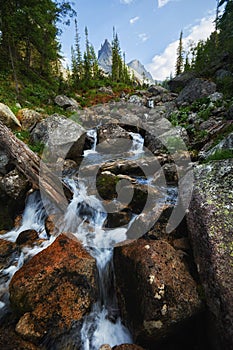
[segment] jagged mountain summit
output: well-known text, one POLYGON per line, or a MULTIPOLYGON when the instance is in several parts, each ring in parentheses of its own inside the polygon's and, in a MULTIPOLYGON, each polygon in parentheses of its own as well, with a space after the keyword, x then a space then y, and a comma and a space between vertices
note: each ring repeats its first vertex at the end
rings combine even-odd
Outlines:
POLYGON ((111 72, 112 66, 112 49, 111 45, 107 39, 106 39, 103 45, 101 45, 101 47, 99 51, 98 52, 98 62, 99 66, 103 69, 104 72, 109 73, 111 72))
POLYGON ((140 82, 144 82, 149 84, 153 84, 154 82, 154 80, 151 74, 146 70, 144 66, 139 60, 135 59, 134 59, 127 64, 130 69, 137 79, 139 79, 140 82))
MULTIPOLYGON (((136 59, 133 60, 127 64, 129 68, 131 75, 133 75, 138 82, 143 83, 154 84, 154 82, 153 78, 149 72, 148 72, 140 61, 136 59)), ((111 73, 112 65, 112 49, 111 45, 107 39, 106 39, 104 43, 105 44, 102 44, 100 49, 98 52, 98 63, 101 69, 106 73, 111 73)))

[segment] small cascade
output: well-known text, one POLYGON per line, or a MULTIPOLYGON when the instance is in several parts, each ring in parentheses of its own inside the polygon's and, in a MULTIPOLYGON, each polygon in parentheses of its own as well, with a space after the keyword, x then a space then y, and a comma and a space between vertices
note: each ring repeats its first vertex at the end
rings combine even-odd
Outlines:
MULTIPOLYGON (((108 216, 100 200, 93 195, 89 195, 87 191, 88 180, 76 181, 75 178, 66 178, 65 182, 71 189, 73 193, 73 197, 68 206, 62 222, 59 228, 59 232, 71 232, 80 240, 87 251, 95 258, 98 271, 98 277, 99 297, 97 302, 93 305, 91 313, 85 317, 81 331, 82 350, 98 350, 102 344, 108 344, 111 346, 127 343, 132 343, 132 338, 129 331, 123 324, 120 318, 115 291, 114 278, 113 255, 113 250, 115 245, 127 239, 126 233, 135 218, 133 217, 129 225, 113 229, 103 227, 108 216)), ((1 237, 10 241, 15 242, 20 232, 30 229, 36 230, 43 241, 39 246, 29 247, 22 248, 20 255, 16 256, 11 266, 1 271, 0 279, 3 281, 0 291, 0 297, 7 289, 12 276, 23 264, 28 258, 36 254, 50 245, 57 237, 47 237, 45 229, 45 224, 46 212, 38 192, 34 192, 28 198, 20 227, 9 232, 1 237)), ((101 155, 96 152, 97 134, 96 129, 89 130, 87 135, 94 140, 92 148, 84 152, 84 157, 91 163, 96 164, 101 155)), ((130 133, 133 140, 133 144, 129 154, 130 159, 142 155, 144 151, 143 148, 144 140, 140 134, 130 133)), ((0 300, 0 308, 5 306, 5 299, 0 300)))
POLYGON ((94 141, 93 142, 91 149, 87 150, 84 151, 84 157, 87 157, 89 154, 96 153, 97 139, 97 130, 95 129, 91 129, 87 131, 87 136, 94 141))
POLYGON ((84 184, 76 184, 73 179, 67 182, 74 192, 73 199, 69 205, 65 217, 63 230, 71 232, 81 241, 87 250, 96 260, 98 270, 99 300, 93 305, 92 312, 85 318, 81 332, 82 350, 98 350, 101 345, 106 343, 112 346, 124 343, 131 343, 132 339, 128 331, 122 323, 119 316, 117 302, 114 287, 114 274, 112 256, 113 258, 113 248, 115 244, 126 239, 126 228, 108 229, 103 228, 104 223, 107 215, 100 201, 94 196, 87 196, 86 189, 84 184))
POLYGON ((131 152, 135 154, 140 155, 145 152, 144 151, 143 146, 144 148, 144 139, 139 133, 135 133, 131 132, 129 133, 133 140, 133 144, 132 147, 131 152))
POLYGON ((24 212, 22 218, 21 226, 17 227, 12 230, 1 236, 2 239, 8 240, 12 242, 15 242, 19 234, 24 231, 29 230, 34 230, 38 232, 39 236, 43 241, 40 245, 36 245, 33 247, 24 247, 19 253, 18 251, 14 253, 11 260, 10 265, 6 267, 0 271, 0 308, 3 309, 8 303, 8 297, 7 292, 10 281, 16 271, 19 270, 28 259, 29 258, 37 254, 41 251, 47 247, 54 241, 55 237, 48 238, 46 233, 44 224, 46 216, 46 214, 39 192, 36 191, 29 195, 26 204, 24 212))

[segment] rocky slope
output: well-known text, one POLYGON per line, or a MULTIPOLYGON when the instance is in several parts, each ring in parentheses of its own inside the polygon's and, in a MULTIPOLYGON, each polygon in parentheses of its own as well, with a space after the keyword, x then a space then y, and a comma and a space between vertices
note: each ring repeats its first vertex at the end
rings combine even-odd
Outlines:
MULTIPOLYGON (((137 345, 121 345, 122 349, 138 349, 142 346, 148 349, 209 349, 218 350, 232 348, 232 289, 232 178, 233 160, 220 160, 221 156, 232 158, 232 105, 216 92, 216 86, 208 81, 190 78, 179 95, 158 86, 152 86, 148 90, 138 91, 132 96, 124 94, 120 101, 78 110, 78 115, 83 137, 76 148, 75 156, 57 154, 54 166, 55 171, 62 169, 66 175, 72 173, 87 179, 95 174, 97 187, 106 207, 118 197, 122 198, 134 188, 134 194, 124 207, 110 212, 105 222, 105 228, 126 226, 132 217, 138 216, 127 235, 127 244, 115 248, 114 258, 120 311, 124 322, 129 327, 137 345), (103 164, 90 165, 83 162, 82 153, 90 148, 94 140, 86 130, 97 127, 97 151, 106 157, 103 164), (133 141, 132 132, 139 132, 144 138, 145 154, 139 159, 122 159, 132 148, 133 141), (166 187, 170 200, 160 205, 163 192, 157 190, 166 187), (120 160, 112 161, 111 151, 118 151, 121 145, 120 160), (204 158, 207 163, 200 164, 204 158), (148 178, 151 185, 148 189, 148 178)), ((94 260, 79 243, 65 235, 60 235, 50 246, 29 260, 14 276, 10 284, 10 298, 13 314, 6 314, 0 325, 0 345, 7 350, 14 347, 30 349, 49 349, 51 338, 57 338, 54 349, 79 349, 80 345, 73 337, 74 323, 79 330, 82 318, 89 310, 96 297, 96 266, 94 260), (7 336, 6 325, 10 326, 11 342, 7 336), (66 336, 70 338, 70 343, 64 342, 66 336)), ((10 159, 1 143, 0 172, 0 193, 7 211, 1 218, 0 263, 2 268, 8 268, 18 260, 21 253, 42 243, 39 230, 21 232, 13 242, 4 235, 13 225, 15 214, 21 211, 17 204, 22 203, 30 185, 23 174, 14 174, 17 159, 10 159), (10 211, 14 202, 14 214, 10 211)), ((61 121, 69 125, 68 133, 76 132, 70 120, 60 116, 36 115, 36 126, 33 112, 29 113, 21 110, 18 114, 22 127, 29 131, 34 142, 43 141, 50 127, 54 133, 56 142, 53 146, 58 152, 63 140, 65 150, 70 136, 57 131, 57 122, 61 121)), ((57 234, 56 225, 62 225, 63 215, 48 218, 45 214, 47 238, 57 234)), ((4 274, 1 278, 1 302, 5 303, 7 298, 4 274)), ((64 110, 76 101, 64 102, 64 110)), ((90 217, 86 216, 85 225, 89 224, 90 217)), ((19 217, 14 225, 22 225, 19 217)), ((2 113, 2 120, 11 120, 2 113)), ((11 118, 17 129, 20 124, 11 118)), ((109 345, 105 344, 101 348, 110 349, 109 345)), ((55 103, 61 103, 61 98, 57 98, 55 103)))

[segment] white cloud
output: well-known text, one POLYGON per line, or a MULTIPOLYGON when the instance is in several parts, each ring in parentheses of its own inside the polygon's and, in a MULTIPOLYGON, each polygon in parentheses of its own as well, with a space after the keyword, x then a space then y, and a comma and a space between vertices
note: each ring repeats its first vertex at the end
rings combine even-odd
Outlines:
POLYGON ((135 22, 139 20, 139 18, 141 17, 137 16, 130 19, 130 24, 134 24, 135 22))
POLYGON ((164 6, 169 2, 173 0, 158 0, 158 8, 160 8, 164 6))
MULTIPOLYGON (((161 55, 155 55, 152 60, 146 67, 151 73, 155 80, 164 80, 169 77, 172 72, 174 76, 174 74, 177 54, 177 50, 179 42, 179 40, 176 40, 168 45, 164 51, 161 55)), ((194 41, 196 44, 200 40, 204 40, 208 38, 210 34, 214 31, 214 17, 213 15, 209 17, 201 19, 197 25, 190 27, 188 35, 183 37, 183 44, 185 50, 189 43, 194 41)))
POLYGON ((129 4, 133 2, 133 0, 121 0, 119 1, 123 4, 129 4))
POLYGON ((138 35, 138 37, 140 40, 140 41, 144 42, 148 40, 149 38, 149 37, 146 33, 142 33, 138 35))

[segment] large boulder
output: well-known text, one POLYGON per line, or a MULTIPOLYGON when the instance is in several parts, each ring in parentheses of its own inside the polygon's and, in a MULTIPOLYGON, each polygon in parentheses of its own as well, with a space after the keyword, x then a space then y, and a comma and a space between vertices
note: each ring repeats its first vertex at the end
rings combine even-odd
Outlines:
POLYGON ((114 124, 110 123, 99 127, 97 131, 97 135, 98 143, 97 148, 98 152, 110 153, 115 154, 120 154, 118 153, 129 151, 132 146, 132 138, 129 133, 120 126, 117 124, 114 124))
POLYGON ((83 248, 81 243, 72 235, 62 234, 49 247, 35 256, 20 269, 16 273, 11 281, 9 289, 11 305, 20 319, 17 324, 16 330, 23 338, 35 343, 39 342, 47 335, 53 338, 71 329, 73 323, 81 321, 84 315, 90 311, 91 307, 97 296, 97 271, 94 258, 83 248))
POLYGON ((12 259, 11 258, 12 254, 15 252, 16 248, 16 244, 12 242, 2 239, 0 239, 0 269, 3 269, 9 266, 9 262, 10 263, 12 259))
POLYGON ((202 98, 207 97, 212 94, 216 91, 216 85, 214 82, 207 80, 199 78, 194 78, 196 79, 191 80, 180 93, 177 98, 177 101, 176 99, 178 105, 182 105, 184 103, 191 103, 198 99, 202 98))
POLYGON ((174 92, 176 93, 181 91, 189 82, 195 78, 195 77, 194 73, 189 72, 185 72, 177 76, 169 81, 168 84, 170 91, 174 92))
POLYGON ((168 90, 159 85, 153 85, 148 88, 148 92, 153 96, 156 96, 160 94, 168 93, 168 90))
MULTIPOLYGON (((25 199, 28 189, 29 191, 30 186, 26 178, 20 173, 15 169, 10 171, 4 175, 0 175, 0 230, 8 230, 12 228, 15 217, 25 206, 25 199)), ((12 166, 10 163, 6 165, 6 171, 9 165, 10 168, 12 166)))
POLYGON ((218 334, 221 340, 219 345, 216 349, 233 349, 233 241, 233 218, 232 213, 233 207, 232 194, 233 172, 233 159, 223 161, 219 161, 197 167, 194 172, 195 181, 194 184, 193 196, 187 216, 187 221, 194 253, 195 260, 198 267, 200 278, 204 288, 207 300, 207 303, 215 321, 215 331, 213 334, 218 334))
POLYGON ((0 103, 0 121, 8 127, 16 127, 16 125, 20 127, 21 127, 21 125, 19 121, 14 114, 6 104, 0 103))
POLYGON ((133 331, 133 335, 136 342, 144 346, 151 346, 183 325, 194 315, 200 311, 201 307, 201 303, 196 288, 196 284, 176 251, 165 241, 149 241, 140 239, 130 244, 115 248, 114 254, 114 258, 116 277, 116 282, 119 298, 122 316, 133 331))
POLYGON ((41 142, 46 144, 51 156, 55 159, 60 158, 66 158, 71 159, 75 161, 79 159, 80 155, 82 155, 86 135, 86 131, 83 127, 72 120, 57 114, 55 114, 45 119, 40 123, 38 123, 31 133, 32 140, 35 142, 41 142))
POLYGON ((20 109, 17 114, 17 117, 20 121, 23 129, 29 129, 33 127, 35 125, 42 120, 42 114, 34 110, 29 109, 27 108, 23 108, 25 109, 20 109))
POLYGON ((80 109, 80 105, 79 104, 74 98, 70 98, 64 95, 58 95, 57 97, 56 95, 54 102, 59 106, 74 112, 79 110, 80 109))

